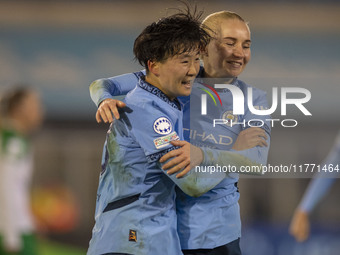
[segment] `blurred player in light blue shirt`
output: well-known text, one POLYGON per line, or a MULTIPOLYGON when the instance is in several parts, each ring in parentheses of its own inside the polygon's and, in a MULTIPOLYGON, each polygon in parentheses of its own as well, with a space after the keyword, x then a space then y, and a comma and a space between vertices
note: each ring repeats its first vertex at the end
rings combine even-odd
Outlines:
MULTIPOLYGON (((208 102, 208 113, 204 118, 200 114, 199 98, 202 92, 199 88, 204 88, 206 80, 199 84, 194 84, 192 95, 188 97, 181 97, 180 99, 184 106, 184 139, 197 146, 204 147, 205 154, 213 155, 212 162, 217 162, 222 151, 238 150, 239 151, 247 149, 247 155, 251 158, 256 158, 258 163, 266 164, 270 140, 270 127, 269 122, 270 116, 254 116, 247 108, 244 115, 232 115, 232 95, 226 90, 217 90, 224 107, 216 108, 208 102), (264 125, 260 127, 253 127, 237 125, 231 127, 230 122, 223 125, 218 125, 214 129, 211 122, 213 118, 240 121, 247 121, 254 118, 263 120, 264 125)), ((241 225, 238 201, 239 195, 237 186, 238 174, 229 174, 229 178, 225 179, 213 189, 200 197, 194 198, 188 196, 178 189, 177 197, 178 230, 184 254, 225 254, 240 254, 239 241, 241 234, 241 225)), ((218 83, 231 83, 242 90, 246 98, 249 85, 236 78, 244 69, 250 58, 250 47, 251 43, 249 27, 243 19, 234 12, 222 11, 208 16, 203 23, 208 27, 213 38, 206 48, 202 55, 204 67, 199 70, 198 78, 217 78, 218 83)), ((140 72, 110 78, 98 80, 91 84, 90 89, 92 98, 99 108, 96 115, 97 121, 112 122, 112 115, 119 119, 117 107, 124 107, 124 103, 111 98, 114 96, 123 95, 134 88, 133 84, 141 74, 140 72)), ((180 149, 171 151, 162 160, 175 157, 175 159, 167 163, 162 167, 169 169, 168 173, 173 173, 183 168, 188 169, 190 164, 183 148, 188 148, 184 142, 174 140, 173 144, 177 146, 184 146, 180 149)), ((266 95, 263 91, 253 88, 253 105, 261 109, 267 109, 267 102, 266 95)), ((183 176, 186 171, 182 171, 177 177, 183 176)), ((213 86, 214 80, 209 85, 213 86)))
POLYGON ((296 240, 300 242, 305 241, 309 237, 310 229, 310 225, 309 216, 319 201, 324 197, 335 181, 340 175, 340 132, 339 132, 335 140, 333 147, 324 161, 320 166, 320 171, 314 176, 300 202, 293 216, 292 221, 290 225, 290 233, 294 236, 296 240))

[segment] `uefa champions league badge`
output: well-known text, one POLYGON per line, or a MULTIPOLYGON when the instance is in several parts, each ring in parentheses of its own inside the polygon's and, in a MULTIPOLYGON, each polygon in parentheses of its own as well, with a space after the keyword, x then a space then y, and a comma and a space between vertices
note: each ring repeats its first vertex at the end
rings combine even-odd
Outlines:
POLYGON ((164 117, 161 117, 154 121, 153 128, 155 132, 161 135, 166 135, 171 133, 172 131, 172 126, 171 122, 168 118, 164 117))
POLYGON ((230 110, 231 111, 227 111, 223 113, 221 119, 225 120, 224 124, 225 122, 225 124, 230 127, 231 126, 231 122, 235 123, 236 122, 238 121, 238 116, 236 115, 231 114, 234 113, 230 110))

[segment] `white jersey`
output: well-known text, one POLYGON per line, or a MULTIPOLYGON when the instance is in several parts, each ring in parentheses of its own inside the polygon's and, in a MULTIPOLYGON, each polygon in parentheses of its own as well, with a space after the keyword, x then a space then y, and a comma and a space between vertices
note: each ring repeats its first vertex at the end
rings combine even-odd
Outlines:
POLYGON ((0 233, 3 238, 4 244, 7 248, 17 249, 21 249, 21 235, 27 233, 32 233, 34 229, 33 221, 30 208, 29 190, 33 167, 33 157, 26 139, 12 131, 0 129, 0 212, 0 233))

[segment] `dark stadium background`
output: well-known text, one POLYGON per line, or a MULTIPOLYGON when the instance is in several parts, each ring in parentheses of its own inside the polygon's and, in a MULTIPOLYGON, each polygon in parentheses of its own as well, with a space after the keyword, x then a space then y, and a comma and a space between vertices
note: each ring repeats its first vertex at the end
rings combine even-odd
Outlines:
MULTIPOLYGON (((62 234, 45 233, 45 239, 78 247, 84 254, 91 235, 102 148, 108 125, 96 123, 94 117, 96 109, 89 96, 89 84, 96 79, 139 70, 139 65, 133 61, 132 48, 134 39, 144 26, 172 11, 165 8, 179 6, 177 1, 0 1, 0 91, 16 83, 32 84, 40 90, 46 110, 46 120, 43 128, 36 138, 36 172, 33 185, 45 185, 51 183, 60 183, 69 187, 78 201, 80 216, 78 225, 72 232, 62 234)), ((198 6, 205 9, 204 16, 223 9, 235 11, 249 21, 252 34, 252 59, 240 79, 268 92, 268 99, 271 99, 271 87, 302 87, 311 90, 312 100, 305 106, 314 115, 306 118, 298 111, 288 107, 288 116, 282 117, 277 111, 272 117, 297 119, 300 124, 295 128, 274 127, 272 131, 272 141, 268 162, 273 165, 288 164, 320 163, 327 154, 340 127, 340 49, 340 1, 278 1, 198 1, 198 6)), ((312 216, 312 236, 305 244, 297 244, 288 234, 288 223, 310 179, 285 176, 281 178, 241 179, 239 184, 241 195, 240 201, 243 227, 243 236, 241 240, 244 255, 319 254, 336 254, 339 249, 340 226, 339 183, 335 184, 329 194, 317 207, 312 216)))

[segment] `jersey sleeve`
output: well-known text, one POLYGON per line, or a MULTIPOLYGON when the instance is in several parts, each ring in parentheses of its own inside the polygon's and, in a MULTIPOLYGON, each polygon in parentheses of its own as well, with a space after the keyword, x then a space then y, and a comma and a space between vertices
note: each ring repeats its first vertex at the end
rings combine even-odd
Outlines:
POLYGON ((129 73, 121 75, 108 78, 99 79, 91 83, 89 90, 90 90, 90 95, 92 100, 96 105, 98 107, 102 101, 109 98, 113 98, 115 96, 119 96, 126 95, 130 91, 136 87, 134 86, 138 83, 139 76, 145 73, 145 71, 141 71, 134 73, 129 73))
MULTIPOLYGON (((267 134, 267 138, 266 143, 267 141, 268 146, 264 147, 257 146, 247 150, 244 153, 245 156, 263 165, 266 165, 270 146, 271 132, 271 115, 258 115, 251 112, 249 108, 246 109, 244 117, 245 125, 245 129, 249 128, 253 126, 255 127, 259 127, 265 130, 267 134)), ((253 88, 253 92, 252 99, 254 108, 258 110, 264 110, 268 109, 268 103, 265 92, 259 89, 253 88)), ((247 98, 249 96, 247 93, 247 98)))
POLYGON ((143 150, 146 157, 149 163, 157 161, 164 155, 175 148, 170 142, 173 140, 178 140, 182 138, 181 130, 177 127, 182 126, 182 117, 178 118, 177 114, 173 112, 170 113, 161 107, 157 107, 149 102, 144 103, 141 99, 137 105, 130 105, 131 115, 127 117, 123 112, 122 114, 121 121, 126 122, 126 126, 130 126, 131 128, 130 134, 134 140, 138 143, 143 150))
MULTIPOLYGON (((336 179, 340 176, 340 171, 333 171, 329 172, 321 170, 321 172, 316 174, 308 186, 300 203, 299 208, 303 211, 309 213, 314 209, 317 204, 327 193, 336 179)), ((332 163, 333 167, 340 166, 340 132, 339 132, 334 146, 333 147, 327 157, 321 165, 322 169, 325 165, 327 169, 332 163)))
POLYGON ((234 168, 237 173, 242 173, 256 175, 262 175, 262 167, 265 163, 255 148, 239 151, 232 150, 226 151, 228 150, 222 150, 207 148, 201 148, 204 155, 204 159, 202 163, 203 166, 213 166, 228 167, 224 169, 229 169, 228 173, 230 172, 234 172, 234 168), (233 167, 232 171, 230 169, 233 167))
POLYGON ((230 172, 222 166, 229 165, 235 165, 238 169, 242 166, 257 166, 257 169, 253 172, 261 171, 261 166, 256 163, 257 162, 251 160, 244 155, 244 151, 237 151, 233 152, 229 151, 223 151, 214 150, 207 148, 201 148, 204 154, 204 159, 201 165, 196 167, 196 166, 185 176, 183 178, 177 179, 175 174, 169 176, 172 181, 176 183, 183 192, 193 197, 197 197, 207 192, 212 189, 217 185, 224 179, 229 177, 230 172), (217 151, 221 154, 218 155, 214 154, 217 151))
MULTIPOLYGON (((244 129, 255 126, 264 129, 270 137, 271 131, 271 116, 269 115, 260 115, 252 113, 248 106, 245 109, 245 113, 243 117, 243 119, 245 122, 245 127, 244 129)), ((268 108, 268 102, 266 97, 266 93, 264 91, 254 88, 251 96, 248 91, 247 94, 247 99, 248 101, 248 97, 252 97, 252 105, 255 109, 256 110, 267 110, 268 108)))

